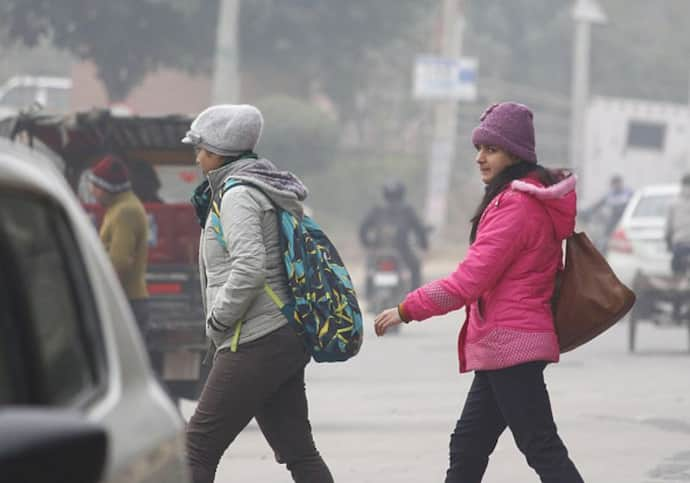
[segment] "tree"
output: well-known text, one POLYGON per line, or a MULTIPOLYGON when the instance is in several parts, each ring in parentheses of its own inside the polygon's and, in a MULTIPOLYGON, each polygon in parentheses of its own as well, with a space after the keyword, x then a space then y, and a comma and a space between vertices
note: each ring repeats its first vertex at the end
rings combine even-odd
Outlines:
MULTIPOLYGON (((381 62, 372 54, 404 36, 426 15, 434 0, 353 0, 346 2, 338 0, 252 0, 243 2, 241 7, 240 52, 241 69, 246 77, 257 82, 264 92, 282 92, 306 97, 313 80, 318 80, 326 92, 345 112, 352 104, 353 94, 365 81, 372 62, 381 62)), ((215 39, 218 0, 63 0, 56 2, 41 0, 0 0, 0 16, 11 38, 34 46, 42 37, 49 37, 55 46, 70 51, 80 58, 94 61, 112 102, 121 100, 147 73, 161 66, 173 66, 193 70, 210 71, 215 39)))
MULTIPOLYGON (((242 4, 240 38, 242 68, 267 91, 285 92, 306 98, 314 84, 320 85, 327 95, 332 98, 345 118, 354 115, 356 93, 366 85, 373 67, 382 65, 393 67, 400 62, 400 58, 388 59, 380 55, 388 46, 417 33, 417 27, 438 2, 434 0, 350 0, 346 2, 339 0, 253 0, 242 4)), ((412 70, 412 60, 417 51, 406 52, 405 58, 407 69, 402 75, 409 80, 412 70)))
POLYGON ((141 81, 147 73, 163 65, 179 65, 181 57, 189 61, 195 57, 183 54, 189 50, 195 50, 194 36, 186 35, 189 30, 186 13, 165 2, 150 0, 63 0, 56 2, 41 0, 1 0, 0 13, 8 38, 22 42, 29 46, 35 46, 42 38, 49 37, 55 47, 67 50, 80 58, 93 60, 97 67, 99 76, 106 87, 111 102, 123 100, 131 88, 141 81))
POLYGON ((610 19, 604 29, 594 29, 592 39, 592 86, 595 93, 619 97, 631 97, 680 103, 688 103, 688 76, 690 72, 690 37, 687 33, 690 25, 690 3, 686 0, 666 0, 662 2, 635 2, 635 8, 631 8, 629 0, 600 0, 610 19))
MULTIPOLYGON (((598 0, 608 16, 608 24, 592 28, 592 94, 644 98, 686 103, 687 94, 690 47, 690 38, 687 34, 690 4, 687 0, 665 0, 661 2, 647 2, 640 0, 598 0)), ((468 28, 465 45, 471 54, 480 57, 480 73, 483 78, 497 77, 503 80, 540 90, 569 96, 572 55, 573 23, 571 11, 575 0, 467 0, 468 28)))
MULTIPOLYGON (((436 13, 439 0, 318 0, 244 0, 241 9, 240 36, 241 68, 249 94, 263 95, 273 91, 306 97, 313 80, 317 81, 338 106, 345 117, 356 117, 354 95, 371 85, 371 72, 389 69, 409 79, 413 58, 420 43, 420 25, 428 38, 434 38, 434 27, 423 23, 436 13), (395 44, 410 45, 408 50, 397 48, 395 58, 388 55, 395 44)), ((112 101, 120 100, 150 71, 165 65, 209 72, 214 48, 218 0, 0 0, 0 25, 12 39, 31 45, 48 36, 55 46, 94 61, 112 101)), ((599 0, 610 18, 607 27, 592 29, 592 92, 635 97, 657 98, 678 102, 686 102, 690 37, 686 36, 690 5, 686 0, 651 2, 623 0, 599 0)), ((464 51, 480 58, 481 79, 496 79, 568 96, 572 47, 571 0, 465 0, 467 19, 464 51)))
POLYGON ((569 88, 570 57, 572 37, 572 22, 569 16, 569 9, 572 5, 572 0, 471 0, 467 3, 467 31, 465 37, 465 51, 480 58, 480 73, 483 78, 496 78, 532 87, 536 90, 545 88, 549 91, 567 93, 569 88))

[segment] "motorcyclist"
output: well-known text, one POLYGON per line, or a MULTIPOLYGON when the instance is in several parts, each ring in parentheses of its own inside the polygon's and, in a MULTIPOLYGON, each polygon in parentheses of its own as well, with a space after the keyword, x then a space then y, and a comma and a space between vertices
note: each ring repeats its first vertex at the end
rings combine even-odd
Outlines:
POLYGON ((672 254, 671 267, 673 274, 677 276, 685 274, 689 268, 688 264, 690 257, 690 173, 683 175, 681 182, 681 192, 670 208, 667 217, 666 223, 665 238, 668 249, 672 254))
MULTIPOLYGON (((360 227, 360 240, 364 247, 371 249, 392 248, 398 252, 402 261, 409 271, 412 287, 417 289, 421 284, 421 266, 420 261, 411 245, 410 235, 414 233, 419 249, 426 250, 428 246, 427 232, 412 206, 405 201, 406 188, 402 182, 396 180, 386 183, 382 189, 385 204, 374 206, 364 219, 360 227)), ((366 290, 367 296, 371 295, 371 280, 367 279, 366 290)))
POLYGON ((601 220, 601 235, 596 244, 601 252, 605 252, 608 241, 620 219, 628 202, 632 196, 633 191, 624 185, 623 178, 619 175, 613 175, 610 180, 610 187, 607 193, 593 205, 582 213, 583 217, 589 221, 597 218, 601 220))

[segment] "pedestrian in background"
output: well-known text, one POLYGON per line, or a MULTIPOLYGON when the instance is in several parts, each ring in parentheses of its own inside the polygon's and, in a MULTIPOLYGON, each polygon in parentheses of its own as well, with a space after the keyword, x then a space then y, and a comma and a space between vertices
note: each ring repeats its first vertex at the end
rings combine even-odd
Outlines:
POLYGON ((580 213, 583 220, 590 224, 594 234, 594 243, 598 250, 603 254, 607 253, 609 240, 620 220, 627 205, 633 194, 632 190, 626 186, 621 175, 617 174, 611 177, 609 184, 609 191, 593 205, 580 213))
POLYGON ((559 361, 559 346, 553 323, 551 302, 556 274, 562 263, 562 241, 574 231, 576 210, 575 178, 567 173, 548 171, 537 163, 532 112, 524 105, 508 102, 489 106, 471 135, 478 152, 476 159, 481 179, 485 184, 485 193, 473 217, 469 251, 452 275, 427 284, 409 294, 397 308, 388 309, 377 316, 375 324, 376 335, 383 335, 387 329, 404 321, 420 321, 466 307, 467 317, 460 333, 458 344, 460 372, 476 371, 462 413, 450 440, 450 462, 445 482, 473 483, 481 481, 499 436, 508 427, 528 463, 545 483, 578 483, 582 480, 557 432, 543 373, 547 363, 559 361))
POLYGON ((279 462, 286 465, 294 481, 301 483, 328 483, 334 480, 315 446, 309 421, 304 377, 305 367, 310 358, 301 338, 293 329, 274 301, 270 291, 281 300, 287 300, 289 294, 280 244, 276 205, 301 218, 307 190, 301 181, 291 173, 278 170, 270 161, 258 157, 253 151, 263 128, 263 117, 257 108, 247 105, 217 105, 209 108, 198 115, 182 142, 193 145, 196 151, 196 160, 207 179, 195 190, 192 200, 202 228, 199 252, 199 264, 206 321, 206 332, 215 347, 213 365, 187 430, 187 450, 194 483, 212 483, 221 455, 254 417, 279 462), (229 178, 245 183, 223 192, 221 190, 229 178), (217 193, 223 198, 214 202, 217 193))
POLYGON ((670 207, 666 222, 665 239, 669 250, 672 254, 671 267, 673 274, 677 276, 681 276, 687 273, 690 259, 690 174, 687 174, 682 177, 681 184, 681 191, 670 207))
POLYGON ((106 208, 99 233, 101 239, 128 299, 142 333, 146 334, 149 316, 148 293, 145 278, 147 268, 148 248, 148 221, 144 207, 132 190, 128 169, 116 155, 108 154, 95 164, 88 175, 91 192, 97 202, 106 208))

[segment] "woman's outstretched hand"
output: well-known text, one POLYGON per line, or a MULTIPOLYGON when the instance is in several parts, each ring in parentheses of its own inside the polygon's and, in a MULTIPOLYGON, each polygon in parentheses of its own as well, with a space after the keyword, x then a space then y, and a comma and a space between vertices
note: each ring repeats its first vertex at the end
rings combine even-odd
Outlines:
POLYGON ((376 316, 375 321, 375 332, 377 336, 381 336, 385 334, 386 330, 394 326, 398 325, 402 323, 397 307, 387 309, 382 312, 376 316))

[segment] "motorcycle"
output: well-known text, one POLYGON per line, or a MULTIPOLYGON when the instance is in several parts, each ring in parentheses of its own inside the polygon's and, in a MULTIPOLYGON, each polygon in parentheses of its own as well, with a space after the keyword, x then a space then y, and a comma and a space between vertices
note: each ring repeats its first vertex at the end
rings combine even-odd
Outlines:
POLYGON ((378 251, 370 256, 367 266, 367 297, 369 304, 369 310, 374 313, 378 313, 385 309, 396 306, 410 289, 410 276, 399 253, 393 249, 384 251, 378 251))

